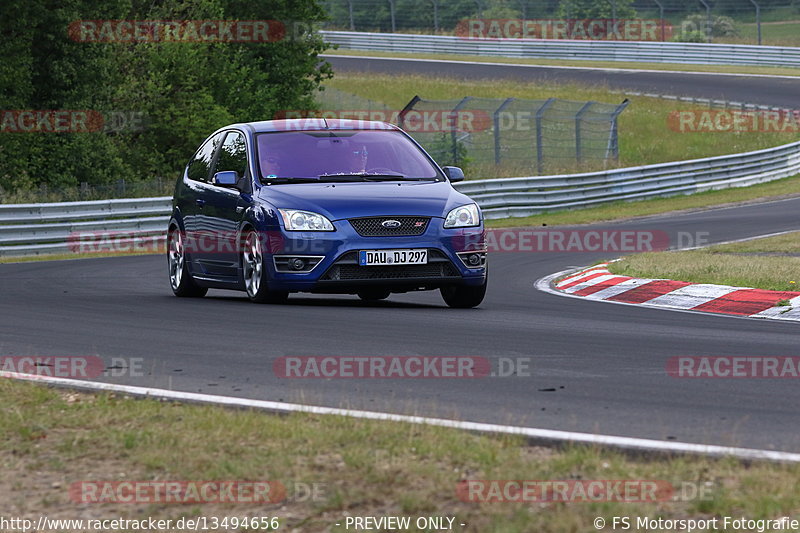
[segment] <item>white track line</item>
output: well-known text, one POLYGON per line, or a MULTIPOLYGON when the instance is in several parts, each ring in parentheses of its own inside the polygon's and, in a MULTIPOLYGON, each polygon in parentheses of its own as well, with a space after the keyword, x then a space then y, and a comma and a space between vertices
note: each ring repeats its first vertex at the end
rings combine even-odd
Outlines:
POLYGON ((136 396, 224 406, 256 409, 284 413, 293 412, 353 417, 353 418, 421 424, 478 432, 520 435, 530 439, 552 443, 568 442, 619 448, 638 451, 683 454, 698 454, 723 457, 733 457, 749 460, 766 460, 795 463, 800 461, 800 453, 679 442, 606 435, 482 423, 338 408, 334 408, 194 393, 87 381, 9 372, 0 372, 0 376, 24 381, 45 383, 49 385, 85 390, 115 392, 136 396))
MULTIPOLYGON (((616 73, 655 73, 712 76, 743 77, 800 80, 800 76, 779 75, 736 73, 689 71, 683 71, 605 67, 545 65, 523 63, 471 61, 463 60, 435 59, 413 58, 382 56, 327 54, 320 54, 320 57, 366 59, 428 63, 443 63, 496 66, 511 66, 523 68, 544 68, 564 70, 578 70, 601 71, 616 73)), ((731 65, 716 65, 720 66, 733 66, 731 65)))

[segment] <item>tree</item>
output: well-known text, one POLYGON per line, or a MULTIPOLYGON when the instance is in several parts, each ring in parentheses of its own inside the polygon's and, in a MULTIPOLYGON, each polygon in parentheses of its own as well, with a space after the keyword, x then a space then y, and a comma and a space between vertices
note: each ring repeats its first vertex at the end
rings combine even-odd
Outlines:
POLYGON ((4 8, 15 16, 0 18, 0 96, 5 116, 14 117, 13 110, 87 110, 108 117, 131 112, 146 118, 145 129, 135 130, 56 133, 0 131, 0 188, 10 191, 42 185, 65 188, 83 182, 106 185, 119 179, 138 180, 156 176, 176 177, 203 138, 219 127, 234 122, 270 119, 284 109, 314 109, 314 92, 332 73, 330 66, 317 58, 327 47, 312 29, 325 18, 315 0, 265 0, 257 2, 241 0, 108 0, 100 6, 91 0, 5 0, 4 8), (71 23, 83 20, 205 20, 280 21, 287 27, 284 36, 270 42, 84 42, 68 31, 71 23))

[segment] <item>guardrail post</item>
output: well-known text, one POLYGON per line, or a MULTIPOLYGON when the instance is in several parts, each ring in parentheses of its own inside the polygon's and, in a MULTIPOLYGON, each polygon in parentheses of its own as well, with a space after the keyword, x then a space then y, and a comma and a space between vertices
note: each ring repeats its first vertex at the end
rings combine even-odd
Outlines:
POLYGON ((582 161, 581 132, 581 121, 584 115, 595 102, 589 101, 582 106, 576 114, 575 119, 575 138, 576 160, 579 165, 582 161))
POLYGON ((401 129, 405 129, 404 124, 405 115, 412 110, 416 103, 422 99, 416 94, 403 109, 399 112, 398 117, 398 125, 401 129))
POLYGON ((501 161, 501 157, 500 153, 501 147, 499 114, 515 99, 513 98, 507 98, 495 111, 493 115, 494 141, 495 164, 499 165, 501 161))
POLYGON ((558 99, 554 98, 550 98, 537 110, 535 119, 536 135, 537 159, 537 170, 540 175, 543 173, 543 156, 544 158, 542 140, 542 121, 544 112, 558 99))
MULTIPOLYGON (((453 127, 451 130, 451 136, 453 157, 454 165, 457 166, 459 165, 458 149, 457 128, 453 127)), ((458 111, 461 110, 465 104, 473 98, 468 96, 462 99, 453 109, 452 112, 455 117, 455 122, 456 126, 459 123, 458 118, 458 111)))
POLYGON ((609 138, 609 142, 606 154, 606 160, 613 157, 616 162, 619 158, 618 127, 617 119, 619 115, 630 103, 629 99, 626 98, 615 110, 612 114, 611 119, 611 132, 609 138))

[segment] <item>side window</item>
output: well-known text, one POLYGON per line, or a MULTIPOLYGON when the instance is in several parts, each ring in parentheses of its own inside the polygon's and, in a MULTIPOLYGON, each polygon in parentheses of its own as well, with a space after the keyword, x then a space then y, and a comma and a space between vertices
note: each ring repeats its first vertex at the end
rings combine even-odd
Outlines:
POLYGON ((229 132, 226 137, 219 154, 216 166, 214 173, 224 171, 236 171, 240 177, 244 176, 247 171, 247 159, 245 138, 243 134, 239 132, 229 132))
POLYGON ((189 164, 187 170, 187 174, 189 178, 196 181, 209 182, 209 175, 210 167, 214 153, 217 147, 222 140, 224 133, 220 133, 211 138, 203 145, 189 164))

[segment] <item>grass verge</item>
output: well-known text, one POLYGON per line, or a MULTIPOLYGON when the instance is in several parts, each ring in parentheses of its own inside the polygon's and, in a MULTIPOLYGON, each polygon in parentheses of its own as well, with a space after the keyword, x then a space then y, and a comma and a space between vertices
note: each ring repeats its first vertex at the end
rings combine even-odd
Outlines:
POLYGON ((629 256, 608 265, 612 273, 629 276, 648 278, 663 278, 698 283, 708 283, 782 291, 800 291, 800 256, 779 256, 767 254, 800 252, 800 231, 779 236, 688 251, 674 252, 651 252, 629 256))
MULTIPOLYGON (((774 147, 798 140, 795 132, 733 132, 711 131, 682 132, 675 123, 674 111, 708 110, 695 104, 639 96, 631 98, 631 103, 618 118, 619 144, 619 161, 608 166, 627 167, 718 156, 774 147)), ((414 75, 396 75, 348 72, 338 74, 325 85, 396 110, 402 109, 416 94, 428 100, 448 100, 450 106, 466 96, 497 99, 512 98, 541 100, 553 97, 575 101, 621 102, 622 96, 611 93, 607 87, 537 81, 528 83, 512 80, 437 78, 414 75)), ((536 175, 535 152, 531 147, 530 158, 516 155, 497 165, 485 149, 476 147, 473 154, 466 153, 468 163, 465 168, 468 179, 527 176, 536 175)), ((569 173, 605 169, 607 164, 598 160, 581 165, 570 159, 546 159, 545 174, 569 173)), ((521 119, 508 129, 520 143, 530 142, 535 145, 531 122, 521 119)), ((570 132, 572 126, 564 125, 560 133, 570 132)), ((342 102, 345 106, 354 104, 342 102)))
POLYGON ((0 257, 0 264, 42 261, 51 261, 113 257, 128 256, 151 255, 160 255, 166 253, 165 249, 161 250, 136 252, 93 253, 74 253, 52 254, 47 254, 23 256, 14 256, 0 257))
POLYGON ((146 518, 177 519, 183 516, 273 516, 281 519, 281 531, 344 531, 344 516, 450 516, 467 526, 455 528, 465 532, 491 531, 509 533, 590 531, 597 516, 610 523, 614 516, 679 518, 706 518, 743 515, 756 520, 795 515, 800 511, 800 494, 796 489, 800 466, 771 463, 743 464, 735 460, 698 457, 634 457, 591 447, 546 448, 530 446, 518 437, 477 435, 444 428, 309 415, 276 416, 255 412, 131 399, 107 394, 91 395, 0 379, 2 405, 0 453, 4 474, 0 480, 0 497, 5 515, 34 517, 45 514, 52 518, 146 518), (278 504, 75 504, 68 495, 71 484, 82 481, 224 480, 279 481, 287 488, 287 498, 278 504), (461 500, 455 491, 459 481, 482 480, 662 480, 679 489, 664 501, 643 503, 617 502, 572 502, 481 503, 461 500), (315 497, 303 497, 292 488, 312 485, 319 489, 315 497))
POLYGON ((542 58, 516 58, 497 56, 479 56, 456 54, 442 54, 408 53, 362 50, 341 49, 327 50, 327 55, 369 56, 466 61, 482 63, 494 63, 523 64, 546 66, 569 66, 608 69, 654 70, 684 72, 699 72, 741 74, 753 74, 779 76, 800 76, 800 69, 785 67, 732 66, 720 65, 695 65, 685 64, 608 61, 604 62, 580 60, 558 60, 542 58))

